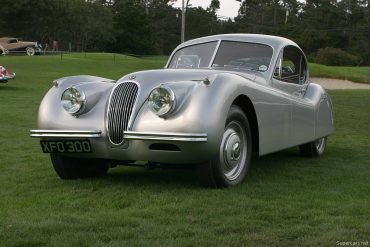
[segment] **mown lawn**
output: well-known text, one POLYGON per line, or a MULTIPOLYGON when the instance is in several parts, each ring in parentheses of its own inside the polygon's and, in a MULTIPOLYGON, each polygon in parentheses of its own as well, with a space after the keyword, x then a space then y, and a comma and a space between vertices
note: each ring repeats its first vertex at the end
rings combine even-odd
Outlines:
POLYGON ((118 167, 110 170, 105 178, 70 181, 61 181, 54 172, 47 155, 41 153, 38 140, 29 138, 29 130, 36 127, 37 108, 43 96, 50 87, 53 79, 63 76, 79 74, 90 74, 116 79, 128 72, 145 69, 162 67, 166 59, 142 59, 118 56, 114 60, 111 54, 88 54, 86 58, 81 55, 58 57, 0 57, 0 63, 17 72, 17 79, 0 87, 0 246, 305 246, 337 246, 337 241, 370 241, 370 91, 329 91, 335 107, 336 133, 330 137, 326 154, 321 159, 309 159, 300 157, 296 148, 255 159, 249 177, 241 186, 220 190, 205 189, 200 187, 194 174, 189 170, 157 170, 149 171, 139 168, 118 167))
POLYGON ((351 81, 355 82, 364 83, 370 84, 370 67, 356 67, 334 66, 327 66, 319 64, 311 63, 310 64, 310 70, 311 76, 316 77, 333 78, 338 79, 342 79, 351 81))

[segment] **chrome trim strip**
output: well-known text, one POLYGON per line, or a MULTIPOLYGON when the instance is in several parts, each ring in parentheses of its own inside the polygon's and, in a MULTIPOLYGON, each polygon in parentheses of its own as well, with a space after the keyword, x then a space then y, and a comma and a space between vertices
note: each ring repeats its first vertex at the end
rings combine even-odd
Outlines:
POLYGON ((179 133, 157 132, 141 132, 129 131, 125 131, 124 134, 124 139, 127 140, 148 140, 169 141, 173 141, 192 142, 207 142, 208 138, 206 133, 179 133))
POLYGON ((221 44, 221 39, 219 39, 214 51, 214 52, 211 58, 210 62, 208 66, 208 68, 212 68, 212 65, 218 52, 219 48, 221 44))
POLYGON ((54 137, 73 138, 97 138, 101 137, 101 133, 103 133, 99 130, 88 131, 82 130, 30 130, 30 137, 54 137))

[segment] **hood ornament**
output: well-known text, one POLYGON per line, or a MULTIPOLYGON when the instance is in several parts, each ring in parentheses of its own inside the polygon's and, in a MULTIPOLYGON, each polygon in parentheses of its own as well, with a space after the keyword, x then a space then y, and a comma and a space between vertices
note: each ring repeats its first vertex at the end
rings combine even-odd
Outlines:
POLYGON ((129 78, 131 80, 136 79, 136 76, 134 75, 130 75, 129 78))

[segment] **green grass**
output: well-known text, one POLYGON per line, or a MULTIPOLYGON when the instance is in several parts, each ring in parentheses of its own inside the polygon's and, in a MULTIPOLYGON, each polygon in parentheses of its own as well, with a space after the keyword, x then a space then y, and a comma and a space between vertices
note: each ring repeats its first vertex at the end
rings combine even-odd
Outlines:
POLYGON ((116 79, 126 73, 137 70, 162 67, 165 60, 131 58, 117 55, 115 63, 110 54, 88 54, 86 58, 80 55, 60 57, 0 57, 0 63, 17 72, 17 79, 0 87, 0 246, 305 246, 336 246, 336 241, 370 241, 370 183, 370 91, 329 91, 335 107, 336 133, 330 137, 326 154, 321 159, 308 159, 299 156, 296 148, 255 159, 248 178, 243 184, 234 188, 218 190, 200 188, 192 171, 182 170, 159 170, 149 171, 139 168, 118 167, 110 170, 105 178, 68 181, 61 181, 52 169, 48 155, 42 154, 38 141, 29 137, 29 130, 36 127, 37 108, 43 96, 51 86, 52 80, 62 76, 81 74, 91 74, 116 79))
POLYGON ((333 66, 327 66, 319 64, 310 63, 310 72, 311 76, 316 77, 322 77, 329 78, 342 79, 360 83, 365 83, 370 84, 370 67, 355 67, 333 66))

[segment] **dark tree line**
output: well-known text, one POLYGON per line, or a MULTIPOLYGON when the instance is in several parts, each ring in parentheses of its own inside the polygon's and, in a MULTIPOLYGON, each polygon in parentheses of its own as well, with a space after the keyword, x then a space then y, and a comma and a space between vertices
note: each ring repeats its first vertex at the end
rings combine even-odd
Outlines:
MULTIPOLYGON (((49 40, 58 40, 60 49, 72 48, 73 51, 98 51, 143 54, 169 54, 175 46, 180 43, 181 29, 181 10, 172 7, 173 0, 12 0, 2 0, 0 12, 0 36, 11 36, 20 37, 24 39, 37 40, 43 43, 49 40)), ((296 0, 243 0, 237 17, 233 20, 218 17, 216 12, 219 7, 219 0, 212 0, 211 5, 206 9, 190 7, 186 12, 186 39, 221 33, 260 33, 284 36, 294 40, 313 58, 321 48, 332 47, 357 57, 358 64, 370 64, 370 0, 308 0, 304 2, 296 0)))

